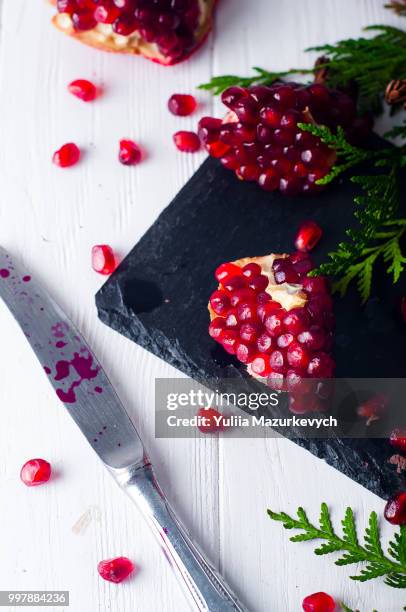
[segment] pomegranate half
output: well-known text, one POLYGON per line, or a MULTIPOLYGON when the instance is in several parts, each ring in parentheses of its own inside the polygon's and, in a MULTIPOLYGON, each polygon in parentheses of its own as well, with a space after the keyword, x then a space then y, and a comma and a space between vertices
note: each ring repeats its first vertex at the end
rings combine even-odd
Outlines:
POLYGON ((204 41, 212 26, 212 16, 216 0, 159 0, 155 2, 144 0, 50 0, 56 7, 58 12, 53 18, 53 23, 58 29, 84 43, 102 50, 140 55, 163 65, 173 65, 188 58, 204 41))
POLYGON ((208 307, 210 316, 209 335, 227 351, 246 366, 249 374, 267 383, 271 388, 289 392, 289 407, 292 412, 303 413, 323 409, 314 390, 312 379, 318 386, 320 379, 333 378, 335 366, 332 354, 334 320, 333 305, 328 282, 325 278, 308 276, 314 265, 307 253, 296 252, 292 254, 271 254, 261 257, 246 258, 220 265, 217 269, 215 275, 219 285, 210 298, 208 307))

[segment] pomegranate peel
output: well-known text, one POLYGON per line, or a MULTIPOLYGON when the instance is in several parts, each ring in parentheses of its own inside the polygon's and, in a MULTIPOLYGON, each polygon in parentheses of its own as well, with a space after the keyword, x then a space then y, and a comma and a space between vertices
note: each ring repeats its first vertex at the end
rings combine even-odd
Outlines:
MULTIPOLYGON (((89 16, 88 22, 79 28, 75 22, 75 13, 59 12, 52 18, 53 25, 62 32, 89 46, 101 50, 106 51, 139 55, 162 65, 173 65, 187 59, 202 45, 211 29, 212 25, 212 17, 216 0, 194 0, 184 9, 179 8, 175 15, 169 5, 164 12, 167 20, 180 18, 179 26, 173 27, 173 23, 165 26, 162 17, 159 23, 155 22, 155 12, 158 20, 162 14, 154 11, 151 24, 151 16, 144 22, 131 16, 131 25, 126 29, 119 29, 115 24, 98 22, 94 16, 95 11, 100 9, 97 3, 89 10, 94 12, 89 16)), ((140 11, 143 7, 137 7, 137 0, 133 0, 132 4, 135 11, 140 11)), ((121 19, 125 21, 128 17, 120 7, 121 19)), ((56 0, 50 0, 52 5, 57 6, 56 0)))

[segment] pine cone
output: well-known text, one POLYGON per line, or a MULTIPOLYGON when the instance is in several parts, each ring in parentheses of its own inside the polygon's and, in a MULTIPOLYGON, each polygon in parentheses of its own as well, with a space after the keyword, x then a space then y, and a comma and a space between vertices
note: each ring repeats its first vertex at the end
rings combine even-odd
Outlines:
POLYGON ((405 107, 406 99, 406 79, 402 80, 392 80, 388 85, 386 89, 385 96, 386 103, 392 106, 397 105, 403 104, 405 107))

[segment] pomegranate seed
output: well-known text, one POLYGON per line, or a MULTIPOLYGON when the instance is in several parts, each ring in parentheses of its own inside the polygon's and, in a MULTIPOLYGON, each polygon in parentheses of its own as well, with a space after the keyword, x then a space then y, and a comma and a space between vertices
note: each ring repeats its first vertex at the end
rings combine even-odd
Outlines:
POLYGON ((331 596, 326 593, 322 592, 318 592, 308 596, 303 600, 302 605, 304 612, 334 612, 336 605, 334 600, 331 596))
POLYGON ((187 131, 179 131, 174 134, 173 139, 176 146, 179 151, 191 153, 196 152, 200 149, 200 140, 198 136, 195 132, 187 131))
POLYGON ((94 84, 87 80, 83 79, 79 79, 71 82, 68 86, 68 90, 71 94, 84 101, 87 102, 95 100, 97 94, 97 90, 94 84))
POLYGON ((389 441, 392 446, 399 450, 403 452, 406 452, 406 430, 401 430, 397 429, 393 431, 392 431, 390 435, 389 441))
POLYGON ((251 363, 251 367, 253 372, 257 375, 261 377, 266 377, 270 374, 271 370, 269 356, 265 354, 259 354, 254 357, 251 363))
POLYGON ((254 263, 249 263, 242 268, 242 274, 248 278, 252 278, 261 275, 261 268, 258 264, 254 263))
POLYGON ((308 367, 310 360, 309 355, 305 348, 297 342, 292 342, 287 350, 287 360, 289 364, 292 368, 296 368, 304 370, 308 367))
POLYGON ((23 483, 28 486, 37 486, 48 482, 51 476, 51 466, 48 462, 43 459, 31 459, 24 464, 22 468, 20 473, 20 477, 23 483))
POLYGON ((241 271, 239 274, 235 276, 231 276, 226 279, 222 283, 224 287, 228 292, 233 293, 234 291, 246 288, 246 281, 245 277, 241 276, 241 271))
POLYGON ((100 561, 97 568, 99 574, 104 580, 115 583, 120 583, 124 580, 134 571, 135 567, 131 560, 126 557, 118 557, 116 558, 100 561))
POLYGON ((55 152, 53 156, 53 163, 58 166, 62 168, 70 167, 74 165, 79 161, 80 157, 80 150, 75 143, 67 143, 55 152))
POLYGON ((323 277, 319 276, 317 277, 308 277, 303 280, 303 289, 307 292, 312 294, 323 293, 327 293, 328 291, 327 280, 323 277))
POLYGON ((119 161, 124 165, 136 165, 141 161, 142 157, 142 153, 140 148, 134 141, 127 139, 121 139, 119 145, 119 161))
POLYGON ((217 315, 222 315, 227 311, 230 306, 230 300, 227 294, 224 291, 218 290, 211 295, 210 302, 211 307, 217 315))
POLYGON ((264 318, 264 324, 267 331, 272 337, 276 337, 284 332, 283 319, 283 312, 272 314, 264 318))
POLYGON ((179 94, 173 94, 168 101, 168 108, 171 113, 177 116, 187 116, 191 114, 196 110, 197 104, 196 100, 193 95, 179 94))
POLYGON ((240 303, 237 307, 237 317, 240 322, 251 322, 256 320, 257 316, 257 309, 255 304, 251 303, 240 303))
POLYGON ((286 357, 284 352, 280 350, 274 350, 270 355, 270 359, 269 363, 272 371, 283 374, 287 371, 287 362, 286 357))
POLYGON ((256 323, 248 322, 249 323, 244 323, 240 328, 240 336, 242 340, 249 343, 253 343, 256 341, 258 334, 258 327, 256 323))
POLYGON ((258 293, 261 292, 265 291, 269 283, 269 279, 267 276, 260 274, 260 275, 250 279, 249 282, 249 287, 258 293))
POLYGON ((406 525, 406 492, 399 492, 389 499, 385 507, 384 512, 385 519, 394 525, 406 525))
POLYGON ((112 249, 109 245, 96 245, 92 247, 92 266, 93 270, 103 275, 109 275, 113 273, 117 266, 116 259, 114 253, 112 249))
POLYGON ((224 90, 221 96, 221 99, 224 105, 233 110, 235 106, 239 100, 248 96, 247 90, 241 87, 236 87, 234 86, 224 90))
POLYGON ((235 353, 236 344, 238 340, 238 332, 232 329, 228 329, 223 331, 220 338, 222 344, 224 349, 230 354, 234 355, 235 353))
POLYGON ((232 307, 236 306, 243 302, 248 303, 255 302, 256 296, 255 292, 250 288, 241 288, 243 289, 238 289, 233 292, 230 301, 232 307))
POLYGON ((238 342, 236 345, 235 353, 238 360, 245 364, 250 363, 254 357, 255 351, 253 347, 246 343, 242 342, 238 342))
POLYGON ((367 419, 367 424, 380 419, 382 415, 386 412, 389 402, 388 397, 383 394, 376 394, 365 401, 358 406, 357 411, 358 416, 362 417, 367 419))
POLYGON ((238 321, 237 314, 235 309, 230 309, 227 315, 226 320, 226 327, 229 328, 233 328, 238 327, 238 321))
POLYGON ((322 235, 322 231, 318 224, 312 221, 307 221, 302 223, 298 231, 295 241, 295 247, 298 251, 307 252, 313 249, 319 241, 322 235))
POLYGON ((330 378, 333 376, 334 368, 335 364, 331 357, 326 353, 322 352, 312 359, 309 364, 307 370, 308 375, 314 378, 330 378))
POLYGON ((224 431, 225 428, 223 423, 224 419, 223 415, 214 408, 202 408, 198 410, 197 415, 199 419, 198 429, 204 434, 215 433, 220 431, 224 431))
POLYGON ((260 353, 270 353, 271 349, 273 345, 273 341, 272 337, 268 334, 264 332, 264 333, 260 335, 256 343, 257 348, 260 353))
POLYGON ((225 320, 225 319, 218 317, 217 317, 210 323, 209 328, 209 333, 212 338, 218 341, 220 341, 221 332, 223 331, 226 325, 225 320))
POLYGON ((97 24, 92 10, 83 10, 75 12, 71 15, 73 26, 76 31, 87 31, 93 29, 97 24))
POLYGON ((240 267, 232 263, 226 263, 221 265, 216 269, 215 276, 220 283, 228 279, 233 276, 238 276, 242 272, 240 267))

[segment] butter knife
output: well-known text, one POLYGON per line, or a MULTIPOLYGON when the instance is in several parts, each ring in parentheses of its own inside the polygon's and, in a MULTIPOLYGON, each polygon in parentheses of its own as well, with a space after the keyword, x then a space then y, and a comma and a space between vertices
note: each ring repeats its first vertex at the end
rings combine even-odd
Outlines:
POLYGON ((103 370, 86 342, 62 310, 33 277, 16 262, 8 252, 0 247, 0 295, 22 330, 36 355, 57 395, 88 441, 121 488, 131 497, 151 528, 178 578, 192 610, 200 612, 219 612, 244 611, 245 609, 221 577, 194 544, 170 507, 156 480, 152 466, 148 459, 141 440, 132 422, 103 370))

